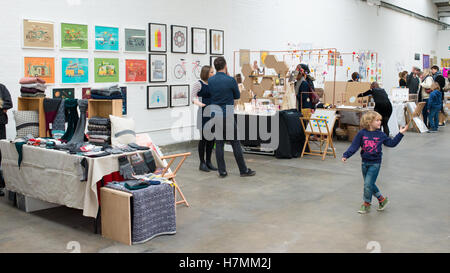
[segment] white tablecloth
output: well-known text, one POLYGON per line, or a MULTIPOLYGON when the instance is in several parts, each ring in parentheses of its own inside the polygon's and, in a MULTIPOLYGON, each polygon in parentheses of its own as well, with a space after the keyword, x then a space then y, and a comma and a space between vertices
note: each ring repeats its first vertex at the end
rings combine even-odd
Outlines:
MULTIPOLYGON (((83 210, 83 216, 96 217, 98 209, 97 190, 97 183, 101 180, 103 176, 119 171, 118 156, 133 154, 137 152, 135 152, 96 158, 87 158, 89 166, 88 178, 86 182, 80 182, 81 175, 80 161, 83 157, 69 154, 63 151, 53 150, 36 147, 28 145, 23 145, 23 158, 20 169, 18 166, 18 155, 15 144, 5 140, 0 140, 0 146, 2 157, 2 167, 7 189, 16 192, 45 201, 83 210)), ((161 167, 162 164, 157 160, 157 167, 161 167)), ((153 150, 154 159, 159 159, 153 150)), ((146 152, 144 151, 137 151, 140 153, 146 152)))

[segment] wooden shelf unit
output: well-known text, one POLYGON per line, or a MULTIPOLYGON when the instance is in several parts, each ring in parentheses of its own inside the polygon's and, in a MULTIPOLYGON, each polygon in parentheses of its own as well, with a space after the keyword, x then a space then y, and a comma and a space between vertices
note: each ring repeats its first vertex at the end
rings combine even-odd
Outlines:
POLYGON ((39 137, 47 137, 51 136, 46 131, 46 122, 43 101, 44 101, 44 97, 18 97, 18 111, 38 111, 39 117, 39 137))
POLYGON ((122 99, 105 100, 99 99, 89 99, 88 102, 88 118, 94 117, 96 116, 98 117, 109 118, 109 115, 118 116, 118 117, 122 117, 122 99))

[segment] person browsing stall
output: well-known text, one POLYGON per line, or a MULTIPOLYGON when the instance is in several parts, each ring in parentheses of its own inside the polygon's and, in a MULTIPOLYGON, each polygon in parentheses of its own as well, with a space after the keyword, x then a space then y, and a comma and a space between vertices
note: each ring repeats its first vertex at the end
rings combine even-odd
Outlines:
MULTIPOLYGON (((0 84, 0 139, 6 139, 6 125, 8 121, 7 111, 13 107, 13 103, 12 102, 10 93, 8 89, 2 84, 0 84)), ((3 190, 5 186, 3 175, 2 171, 0 171, 0 196, 4 196, 4 192, 3 190)), ((0 150, 0 167, 1 165, 1 152, 0 150)))
POLYGON ((428 133, 434 133, 438 131, 439 119, 439 113, 442 107, 442 93, 441 93, 439 84, 436 82, 434 82, 431 89, 434 90, 430 93, 427 105, 427 111, 429 115, 430 131, 429 129, 428 133))

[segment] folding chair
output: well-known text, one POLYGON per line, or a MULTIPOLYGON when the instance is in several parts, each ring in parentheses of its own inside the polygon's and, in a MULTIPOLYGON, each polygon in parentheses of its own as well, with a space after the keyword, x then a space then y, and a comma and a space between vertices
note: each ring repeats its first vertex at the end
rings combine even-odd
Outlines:
POLYGON ((188 153, 177 154, 164 156, 159 157, 162 161, 166 159, 170 159, 170 161, 167 165, 162 171, 161 176, 170 180, 174 183, 176 189, 175 192, 175 199, 176 205, 185 203, 184 204, 188 207, 190 206, 175 179, 177 173, 188 156, 192 155, 189 151, 188 153), (181 158, 177 166, 173 172, 169 169, 174 162, 176 158, 181 158), (177 199, 177 192, 179 193, 181 197, 181 201, 176 201, 177 199))
POLYGON ((414 122, 414 118, 416 117, 420 117, 422 113, 422 111, 426 104, 426 102, 422 102, 418 103, 413 113, 407 106, 406 109, 408 114, 409 120, 407 123, 411 123, 412 122, 414 127, 418 133, 421 133, 420 129, 419 129, 417 124, 414 122))
POLYGON ((303 158, 304 154, 314 155, 318 156, 322 156, 322 160, 324 160, 326 155, 333 155, 336 159, 335 149, 333 144, 332 135, 333 131, 328 127, 327 119, 311 118, 301 117, 302 122, 301 122, 305 135, 306 140, 302 152, 301 157, 303 158), (310 144, 309 145, 311 135, 319 136, 319 144, 320 150, 312 150, 310 144), (307 121, 311 128, 313 128, 313 124, 311 121, 315 122, 319 131, 314 133, 314 130, 308 131, 306 129, 303 121, 307 121), (322 131, 320 122, 325 125, 326 131, 322 131), (306 146, 309 148, 309 152, 305 152, 306 146), (332 152, 329 152, 328 149, 329 146, 331 146, 332 152), (325 148, 323 149, 324 144, 325 148))

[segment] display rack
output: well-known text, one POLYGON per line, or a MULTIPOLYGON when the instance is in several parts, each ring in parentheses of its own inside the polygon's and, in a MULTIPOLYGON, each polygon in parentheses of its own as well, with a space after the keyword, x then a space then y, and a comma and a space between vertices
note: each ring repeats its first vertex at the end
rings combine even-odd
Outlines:
POLYGON ((88 102, 88 118, 94 117, 98 117, 109 118, 109 115, 118 116, 118 117, 122 117, 122 99, 115 99, 111 100, 105 99, 89 99, 88 102))
POLYGON ((50 135, 46 130, 45 114, 44 107, 43 103, 45 98, 43 97, 18 97, 18 111, 38 111, 39 117, 39 137, 49 137, 50 135))

